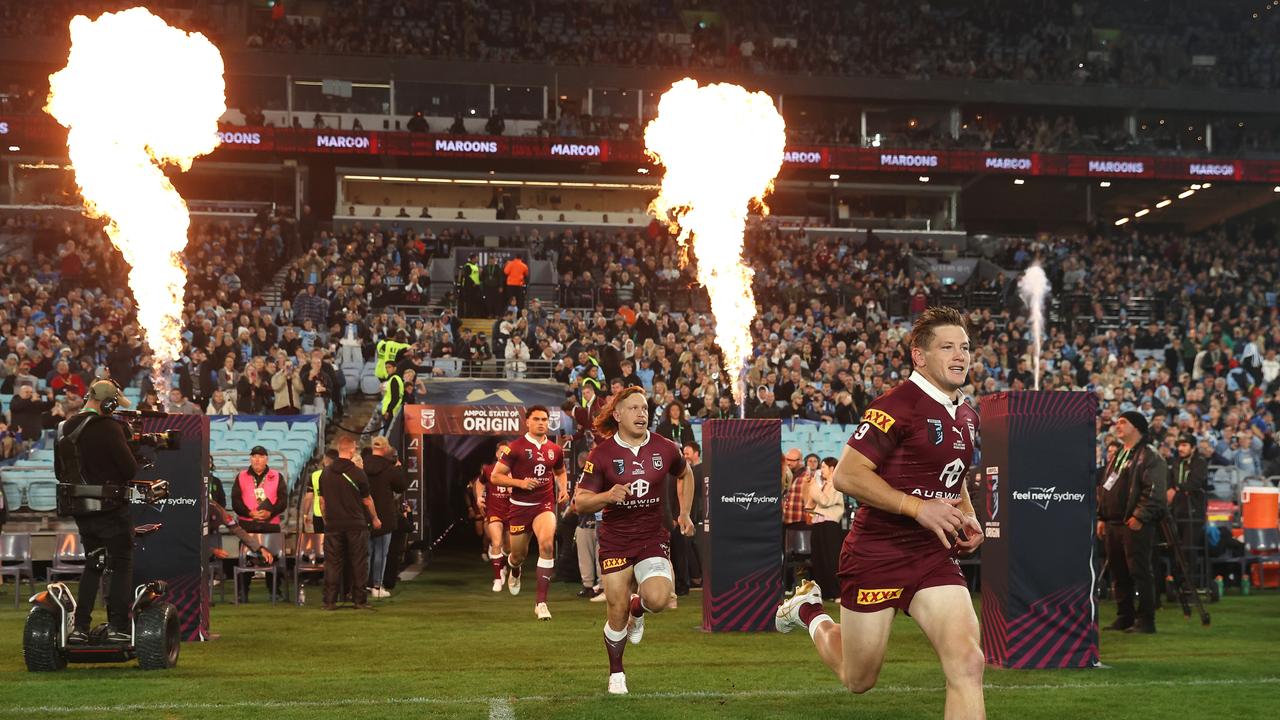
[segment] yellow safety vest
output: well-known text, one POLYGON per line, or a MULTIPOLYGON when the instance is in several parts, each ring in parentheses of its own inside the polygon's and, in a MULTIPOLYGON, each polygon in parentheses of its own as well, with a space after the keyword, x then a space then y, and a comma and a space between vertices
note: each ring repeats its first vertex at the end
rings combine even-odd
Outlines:
POLYGON ((474 286, 479 286, 481 283, 481 274, 480 267, 474 263, 465 263, 463 267, 464 268, 464 272, 474 286))
POLYGON ((322 469, 315 469, 311 476, 311 484, 313 496, 313 516, 318 517, 322 515, 320 500, 319 481, 322 473, 322 469))
POLYGON ((388 383, 381 402, 381 410, 383 415, 394 415, 400 408, 404 401, 404 380, 398 375, 393 375, 388 379, 388 383), (398 384, 400 390, 396 405, 394 407, 390 407, 391 391, 393 384, 398 384))
POLYGON ((401 350, 409 348, 411 346, 388 338, 379 341, 376 352, 377 358, 375 370, 375 377, 380 380, 386 380, 388 376, 385 366, 387 362, 394 361, 396 356, 401 350))

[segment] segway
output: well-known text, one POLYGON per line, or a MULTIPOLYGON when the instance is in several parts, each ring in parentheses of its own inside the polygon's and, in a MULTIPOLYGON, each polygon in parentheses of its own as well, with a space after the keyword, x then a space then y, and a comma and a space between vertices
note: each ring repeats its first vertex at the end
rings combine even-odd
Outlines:
MULTIPOLYGON (((167 582, 153 581, 137 586, 130 612, 130 635, 128 640, 112 640, 108 635, 108 625, 104 623, 90 631, 84 642, 69 641, 74 625, 76 603, 72 591, 62 582, 51 583, 45 590, 31 597, 31 607, 25 623, 23 647, 25 663, 29 671, 36 672, 63 670, 68 663, 109 663, 128 662, 136 658, 141 669, 148 670, 165 669, 176 666, 180 650, 181 630, 177 609, 163 598, 167 593, 167 582)), ((157 524, 135 527, 135 536, 141 538, 160 528, 157 524)))

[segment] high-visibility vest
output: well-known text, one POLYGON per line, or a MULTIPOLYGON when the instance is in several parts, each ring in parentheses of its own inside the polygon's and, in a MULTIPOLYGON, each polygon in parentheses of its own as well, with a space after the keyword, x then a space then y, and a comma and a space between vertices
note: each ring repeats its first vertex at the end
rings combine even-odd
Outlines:
POLYGON ((481 283, 481 274, 480 267, 474 263, 468 262, 463 265, 464 277, 468 278, 473 286, 479 286, 481 283))
POLYGON ((313 496, 313 516, 318 517, 322 515, 320 500, 319 481, 322 473, 322 469, 317 469, 312 472, 310 480, 313 496))
POLYGON ((410 345, 387 338, 378 342, 376 353, 377 356, 375 370, 375 376, 380 380, 386 380, 388 376, 385 366, 387 362, 394 362, 397 355, 403 350, 408 349, 410 345))
MULTIPOLYGON (((247 470, 242 470, 237 477, 236 490, 240 495, 242 503, 251 510, 257 509, 259 501, 257 497, 257 490, 261 488, 264 501, 275 503, 283 491, 281 475, 275 469, 268 469, 262 480, 261 485, 257 484, 253 475, 247 470)), ((278 526, 281 522, 281 516, 277 515, 267 522, 278 526)), ((257 522, 248 517, 240 517, 240 523, 257 522)))
POLYGON ((387 382, 387 386, 382 399, 381 406, 381 411, 384 416, 388 415, 393 416, 400 408, 403 404, 404 400, 404 380, 398 375, 392 375, 387 382), (392 387, 396 385, 399 387, 399 393, 395 406, 391 406, 392 387))

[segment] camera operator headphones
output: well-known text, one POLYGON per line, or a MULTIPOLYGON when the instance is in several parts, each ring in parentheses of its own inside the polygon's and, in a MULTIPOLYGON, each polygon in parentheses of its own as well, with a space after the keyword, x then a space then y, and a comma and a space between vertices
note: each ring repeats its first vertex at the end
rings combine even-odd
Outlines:
POLYGON ((100 402, 103 415, 111 415, 123 403, 127 408, 132 403, 125 397, 120 387, 112 380, 103 379, 95 381, 88 390, 84 398, 86 403, 92 399, 100 402))

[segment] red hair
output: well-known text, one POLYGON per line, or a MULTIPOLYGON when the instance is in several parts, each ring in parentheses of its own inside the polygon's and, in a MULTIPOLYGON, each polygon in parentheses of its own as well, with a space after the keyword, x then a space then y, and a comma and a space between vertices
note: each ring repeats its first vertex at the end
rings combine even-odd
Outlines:
POLYGON ((593 428, 598 435, 605 438, 611 437, 618 431, 618 423, 613 414, 618 404, 630 396, 638 394, 645 396, 645 390, 639 386, 630 386, 611 396, 593 420, 593 428))

